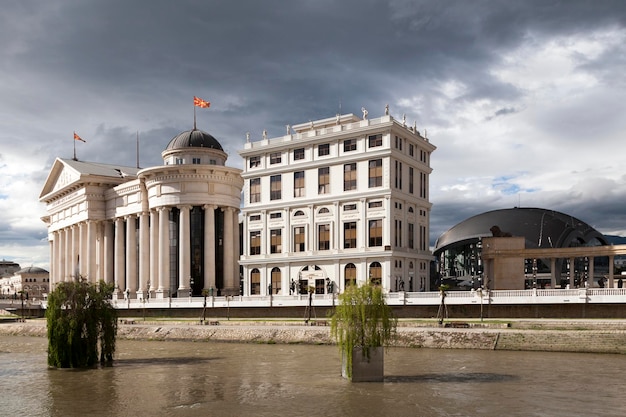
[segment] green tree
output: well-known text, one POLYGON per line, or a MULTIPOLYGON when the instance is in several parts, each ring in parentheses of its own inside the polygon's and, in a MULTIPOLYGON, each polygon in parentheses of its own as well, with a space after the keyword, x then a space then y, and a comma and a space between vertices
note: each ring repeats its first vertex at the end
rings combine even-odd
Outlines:
POLYGON ((368 283, 362 286, 352 285, 348 286, 338 298, 339 302, 331 316, 331 334, 336 340, 340 350, 347 360, 348 377, 351 377, 352 362, 354 347, 362 348, 362 354, 369 359, 370 349, 387 345, 395 336, 397 324, 397 319, 393 314, 391 307, 386 304, 382 288, 368 283))
POLYGON ((115 350, 117 330, 117 312, 110 302, 115 286, 101 281, 97 284, 92 284, 81 278, 77 281, 59 283, 49 295, 46 313, 48 342, 48 365, 59 368, 81 368, 94 366, 99 362, 103 364, 111 364, 115 350))

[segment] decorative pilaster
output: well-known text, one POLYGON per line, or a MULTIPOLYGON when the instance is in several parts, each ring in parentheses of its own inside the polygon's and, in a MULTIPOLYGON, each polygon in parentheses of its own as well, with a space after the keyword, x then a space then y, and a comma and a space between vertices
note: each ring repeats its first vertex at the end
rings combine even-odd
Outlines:
POLYGON ((115 223, 114 264, 114 273, 116 288, 116 292, 119 297, 121 291, 125 290, 125 254, 124 231, 124 220, 121 218, 116 218, 115 223))
POLYGON ((92 220, 87 220, 87 232, 86 253, 83 254, 85 265, 85 273, 89 281, 93 283, 97 282, 96 277, 96 265, 97 253, 96 249, 97 237, 97 233, 96 229, 97 223, 92 220))
POLYGON ((204 235, 204 289, 207 290, 214 289, 214 295, 217 295, 215 280, 216 263, 215 254, 215 212, 216 206, 212 205, 203 205, 204 213, 204 222, 205 226, 204 235))
POLYGON ((150 262, 149 281, 150 283, 148 291, 152 292, 156 288, 158 288, 159 280, 159 256, 158 258, 159 250, 159 211, 152 209, 150 212, 150 239, 149 250, 150 262))
POLYGON ((104 236, 103 249, 104 253, 103 258, 103 278, 105 282, 110 284, 114 282, 115 273, 114 264, 115 259, 114 252, 115 245, 114 240, 114 228, 115 226, 113 222, 106 220, 108 221, 103 222, 104 232, 104 236))
POLYGON ((159 272, 157 294, 157 298, 164 298, 170 296, 170 282, 169 284, 170 273, 169 244, 170 246, 169 235, 169 230, 168 226, 169 220, 169 207, 159 207, 159 240, 158 244, 159 248, 159 272))
POLYGON ((147 282, 150 280, 150 252, 151 254, 150 239, 149 214, 145 212, 141 212, 139 219, 139 283, 138 292, 141 298, 146 298, 149 290, 147 282))
POLYGON ((190 205, 178 206, 180 215, 179 220, 179 276, 178 297, 188 297, 190 294, 190 254, 191 250, 190 243, 190 205))
POLYGON ((126 284, 125 288, 129 297, 136 297, 137 285, 137 242, 136 219, 136 215, 130 215, 126 217, 126 284))

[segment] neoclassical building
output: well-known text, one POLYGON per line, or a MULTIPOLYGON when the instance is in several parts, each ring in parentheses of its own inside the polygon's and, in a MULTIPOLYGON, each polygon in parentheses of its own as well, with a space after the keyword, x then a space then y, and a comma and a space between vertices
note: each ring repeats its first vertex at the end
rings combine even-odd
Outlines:
POLYGON ((347 114, 286 127, 285 135, 253 141, 248 140, 240 154, 244 160, 243 251, 240 259, 244 283, 244 295, 285 295, 313 290, 317 294, 342 292, 346 285, 370 281, 381 284, 387 292, 428 291, 430 262, 433 258, 428 243, 431 205, 429 195, 430 158, 435 146, 413 126, 407 126, 406 121, 394 119, 386 110, 382 117, 369 119, 365 110, 363 117, 347 114))
POLYGON ((54 162, 40 196, 40 201, 46 204, 47 214, 43 219, 47 225, 50 245, 50 272, 51 290, 55 283, 83 277, 93 282, 101 280, 115 283, 118 295, 133 298, 154 297, 159 298, 198 295, 204 290, 213 291, 215 295, 239 294, 239 274, 238 255, 240 251, 238 218, 243 182, 240 169, 225 167, 227 155, 218 141, 208 133, 194 129, 181 133, 173 138, 162 153, 163 165, 144 169, 58 158, 54 162))

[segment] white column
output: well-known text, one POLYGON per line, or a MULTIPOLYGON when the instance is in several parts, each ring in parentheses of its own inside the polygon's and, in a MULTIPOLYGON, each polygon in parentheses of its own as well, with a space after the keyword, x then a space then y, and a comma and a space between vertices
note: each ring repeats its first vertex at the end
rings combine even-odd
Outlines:
POLYGON ((159 207, 159 276, 157 292, 158 293, 157 297, 162 298, 170 296, 170 274, 169 267, 170 269, 169 248, 169 207, 159 207))
POLYGON ((589 288, 596 286, 596 284, 594 274, 594 257, 589 257, 588 260, 588 284, 589 288))
POLYGON ((82 222, 78 224, 79 232, 79 244, 78 248, 79 270, 79 275, 83 278, 90 279, 87 275, 87 269, 89 261, 89 256, 86 249, 87 245, 87 222, 82 222))
POLYGON ((56 264, 55 249, 55 245, 58 244, 58 236, 56 232, 52 232, 52 238, 48 240, 49 244, 49 257, 50 261, 49 282, 49 286, 52 290, 52 284, 56 275, 57 266, 56 264))
POLYGON ((104 232, 103 253, 103 278, 106 283, 114 283, 115 272, 114 265, 115 256, 114 255, 114 250, 115 246, 114 241, 114 229, 115 225, 112 221, 106 220, 108 221, 103 222, 104 232))
MULTIPOLYGON (((54 284, 65 281, 65 229, 61 229, 56 232, 57 234, 58 240, 56 248, 56 262, 57 264, 56 275, 54 278, 54 284)), ((55 288, 50 287, 50 292, 55 288)))
POLYGON ((235 289, 235 294, 240 294, 239 290, 240 288, 240 272, 239 263, 240 253, 239 226, 239 209, 235 208, 233 210, 233 253, 234 257, 233 268, 233 273, 235 289))
POLYGON ((226 295, 232 295, 238 293, 235 291, 234 278, 233 276, 235 267, 233 240, 234 242, 233 219, 234 208, 226 207, 224 210, 224 266, 223 270, 224 272, 224 287, 226 295))
POLYGON ((369 233, 368 229, 369 225, 367 219, 367 204, 365 198, 361 198, 360 200, 359 219, 357 223, 357 228, 358 232, 357 237, 357 247, 360 247, 362 251, 367 247, 369 243, 368 241, 369 233))
POLYGON ((190 282, 190 212, 190 206, 179 206, 179 211, 180 215, 179 220, 179 274, 178 297, 185 297, 189 296, 190 282))
POLYGON ((70 281, 72 273, 72 258, 71 253, 72 245, 71 241, 72 237, 71 232, 71 228, 66 228, 63 230, 64 238, 64 244, 63 253, 64 251, 63 260, 63 274, 62 281, 70 281))
POLYGON ((96 243, 97 235, 96 230, 97 222, 88 219, 87 224, 87 237, 85 259, 86 274, 89 281, 93 283, 97 282, 96 277, 96 258, 97 254, 96 249, 96 243))
POLYGON ((147 297, 147 292, 148 290, 147 283, 150 279, 150 255, 151 251, 150 242, 149 213, 145 212, 141 212, 139 220, 139 287, 138 289, 142 298, 147 297))
POLYGON ((212 205, 205 205, 204 207, 204 289, 207 290, 213 288, 214 292, 213 294, 217 296, 217 290, 215 282, 216 261, 215 256, 215 212, 216 206, 212 205))
POLYGON ((136 220, 136 215, 130 215, 126 217, 126 284, 125 289, 129 290, 128 294, 132 297, 136 297, 137 285, 137 243, 136 220))
POLYGON ((156 288, 158 288, 159 278, 159 223, 159 212, 153 208, 150 212, 150 242, 149 246, 150 260, 150 277, 149 275, 150 286, 149 291, 152 292, 156 288))
POLYGON ((80 275, 79 264, 80 261, 79 256, 79 241, 80 229, 78 225, 72 225, 71 228, 72 234, 71 257, 71 275, 73 280, 78 280, 80 275))
POLYGON ((124 232, 124 220, 121 218, 115 218, 115 244, 114 253, 115 251, 114 260, 114 273, 117 294, 125 289, 125 255, 124 232))

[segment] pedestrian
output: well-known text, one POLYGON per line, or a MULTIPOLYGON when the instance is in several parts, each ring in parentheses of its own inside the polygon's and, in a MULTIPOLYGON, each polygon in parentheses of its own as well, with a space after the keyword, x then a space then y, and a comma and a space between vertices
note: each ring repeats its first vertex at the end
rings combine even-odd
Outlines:
POLYGON ((622 288, 623 286, 623 282, 622 278, 619 278, 618 282, 617 285, 618 283, 618 288, 622 288))

